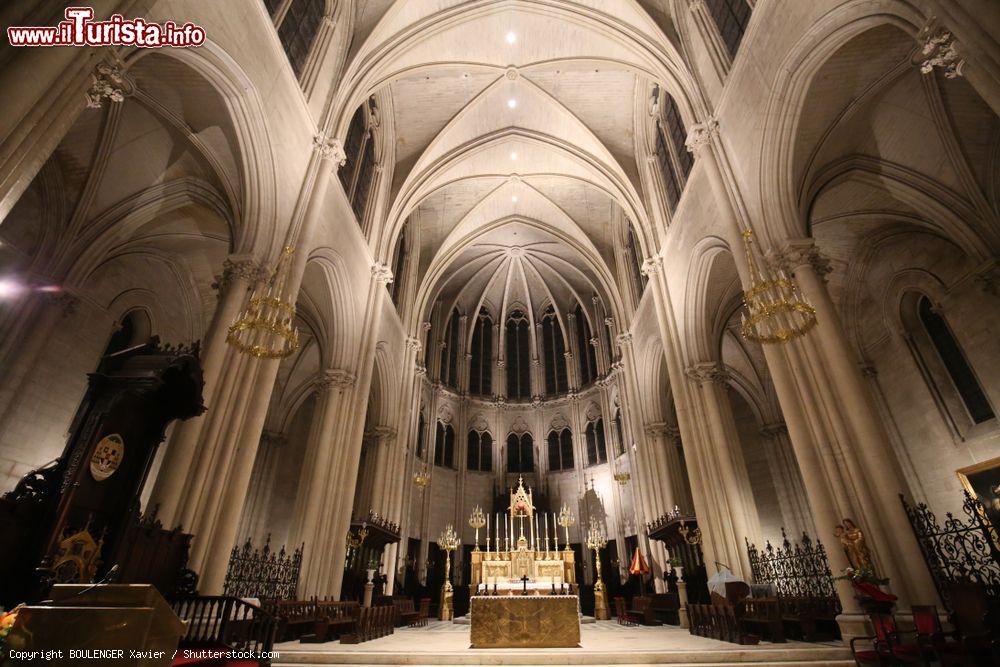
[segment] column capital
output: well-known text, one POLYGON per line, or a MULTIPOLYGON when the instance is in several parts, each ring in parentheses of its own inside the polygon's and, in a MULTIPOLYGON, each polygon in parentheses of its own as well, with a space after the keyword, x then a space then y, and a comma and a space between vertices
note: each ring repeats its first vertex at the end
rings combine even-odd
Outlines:
POLYGON ((771 265, 784 271, 788 274, 793 274, 798 269, 808 265, 821 279, 826 280, 826 275, 832 272, 831 261, 819 249, 811 238, 789 240, 778 250, 772 251, 767 254, 767 260, 771 265))
POLYGON ((427 331, 428 331, 432 328, 432 324, 428 321, 424 321, 421 325, 422 330, 426 332, 427 331))
POLYGON ((631 332, 624 332, 619 334, 616 338, 616 342, 621 346, 630 345, 633 339, 633 336, 631 332))
POLYGON ((260 446, 281 447, 287 444, 288 437, 284 434, 280 432, 265 429, 261 434, 260 439, 260 446))
POLYGON ((318 374, 314 381, 314 385, 319 393, 326 393, 333 389, 343 389, 353 385, 356 380, 356 376, 348 371, 343 369, 327 369, 318 374))
POLYGON ((762 425, 759 432, 764 438, 776 438, 787 433, 787 424, 783 421, 776 421, 762 425))
POLYGON ((422 345, 419 339, 415 337, 410 336, 405 339, 405 345, 408 350, 413 350, 419 352, 422 347, 422 345))
POLYGON ((391 283, 393 280, 393 276, 389 266, 381 262, 376 262, 371 267, 371 273, 374 279, 379 283, 383 285, 391 283))
POLYGON ((571 312, 567 312, 566 315, 567 319, 571 321, 575 321, 576 318, 575 313, 571 312))
POLYGON ((427 370, 425 366, 418 364, 415 367, 415 374, 419 377, 426 376, 427 370))
POLYGON ((642 264, 640 270, 641 273, 647 276, 653 276, 661 270, 663 262, 663 257, 657 254, 645 259, 642 264))
POLYGON ((115 103, 123 102, 125 98, 133 94, 135 90, 135 83, 125 66, 119 59, 101 61, 96 65, 92 74, 93 83, 85 94, 88 108, 101 108, 104 99, 108 99, 115 103))
POLYGON ((980 267, 973 276, 974 283, 981 289, 988 294, 995 296, 1000 296, 1000 264, 993 262, 984 267, 980 267))
POLYGON ((332 136, 325 132, 320 132, 313 137, 314 148, 318 153, 321 159, 331 161, 338 167, 343 166, 346 162, 346 154, 341 140, 332 136))
POLYGON ((397 435, 396 429, 388 426, 377 426, 370 430, 370 435, 380 443, 387 443, 395 439, 397 435))
POLYGON ((670 434, 671 425, 666 422, 652 422, 644 425, 644 430, 648 437, 664 436, 670 434))
POLYGON ((243 280, 253 285, 268 278, 268 269, 251 256, 242 256, 232 255, 224 260, 222 274, 216 278, 216 282, 213 286, 221 291, 227 288, 236 280, 243 280))
POLYGON ((591 337, 588 341, 588 342, 591 346, 596 348, 599 344, 599 339, 596 337, 591 337))
POLYGON ((713 136, 718 136, 718 121, 713 118, 709 118, 705 122, 693 124, 690 128, 685 143, 687 150, 693 154, 697 155, 702 148, 710 143, 713 136))
POLYGON ((612 326, 614 323, 614 319, 609 316, 604 318, 604 322, 605 326, 612 326))
POLYGON ((688 367, 685 372, 688 377, 696 381, 700 384, 723 383, 729 380, 729 374, 723 366, 716 362, 701 362, 688 367))
POLYGON ((940 25, 936 17, 931 17, 915 38, 920 46, 922 58, 919 63, 920 71, 924 74, 929 74, 936 68, 940 68, 945 77, 951 79, 963 76, 963 70, 966 62, 958 50, 955 37, 951 31, 940 25))

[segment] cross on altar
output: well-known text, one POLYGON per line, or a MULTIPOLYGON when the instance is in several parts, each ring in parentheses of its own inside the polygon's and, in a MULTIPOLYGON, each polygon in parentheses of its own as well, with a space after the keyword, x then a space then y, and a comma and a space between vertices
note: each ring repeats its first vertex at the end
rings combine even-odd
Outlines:
POLYGON ((524 575, 526 576, 522 576, 521 580, 523 585, 523 590, 526 595, 527 589, 527 584, 530 580, 528 576, 524 575))

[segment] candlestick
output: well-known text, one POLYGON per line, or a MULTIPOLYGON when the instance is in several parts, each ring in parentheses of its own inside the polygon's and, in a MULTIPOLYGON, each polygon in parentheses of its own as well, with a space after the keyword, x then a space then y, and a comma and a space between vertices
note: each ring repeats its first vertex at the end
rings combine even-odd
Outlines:
POLYGON ((486 515, 486 549, 488 555, 490 551, 490 519, 489 515, 486 515))
POLYGON ((558 528, 555 517, 553 512, 553 527, 554 549, 557 553, 559 549, 558 544, 558 528))

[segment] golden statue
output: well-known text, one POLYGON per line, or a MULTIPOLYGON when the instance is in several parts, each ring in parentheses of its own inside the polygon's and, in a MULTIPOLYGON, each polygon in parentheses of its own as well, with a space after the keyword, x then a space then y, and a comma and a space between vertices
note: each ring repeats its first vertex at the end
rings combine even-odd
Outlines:
POLYGON ((874 568, 870 553, 867 547, 863 531, 850 519, 844 518, 842 522, 835 527, 834 533, 842 545, 850 566, 856 570, 866 569, 874 573, 874 568))

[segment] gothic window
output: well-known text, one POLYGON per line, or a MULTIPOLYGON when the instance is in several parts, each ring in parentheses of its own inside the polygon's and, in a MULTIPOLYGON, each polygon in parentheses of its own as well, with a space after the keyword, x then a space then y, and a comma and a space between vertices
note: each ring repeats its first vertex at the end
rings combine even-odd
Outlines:
POLYGON ((624 431, 620 409, 615 411, 615 415, 613 421, 616 439, 616 450, 618 456, 625 452, 625 440, 624 431))
POLYGON ((530 376, 530 356, 529 323, 527 318, 521 310, 513 310, 507 318, 505 336, 507 397, 515 399, 531 398, 530 376))
POLYGON ((686 148, 686 131, 675 101, 667 93, 663 98, 658 126, 656 145, 656 154, 668 202, 672 211, 677 206, 693 164, 693 158, 686 148))
POLYGON ((731 57, 735 58, 737 52, 751 16, 751 8, 749 0, 706 0, 705 4, 715 23, 731 57))
MULTIPOLYGON (((326 0, 291 0, 289 7, 278 28, 279 37, 293 70, 297 76, 301 75, 302 70, 311 49, 322 20, 326 4, 326 0)), ((269 2, 268 7, 273 12, 271 5, 276 3, 269 2)))
POLYGON ((626 220, 626 252, 628 256, 631 273, 636 292, 637 301, 640 300, 644 292, 647 281, 647 277, 641 273, 641 256, 639 251, 639 247, 632 224, 626 220))
POLYGON ((588 423, 585 434, 587 447, 587 459, 588 465, 594 465, 607 462, 607 452, 602 418, 596 420, 588 423))
POLYGON ((364 105, 360 105, 356 111, 350 123, 344 145, 345 157, 345 162, 337 172, 345 192, 350 200, 355 175, 365 140, 365 134, 366 126, 364 105))
POLYGON ((359 224, 362 224, 370 197, 370 192, 375 170, 374 140, 369 132, 360 164, 354 191, 352 195, 351 205, 359 224))
POLYGON ((578 304, 575 311, 575 316, 577 336, 580 381, 581 387, 589 384, 597 378, 598 370, 595 346, 591 342, 592 336, 589 321, 581 305, 578 304))
POLYGON ((657 132, 656 143, 656 157, 660 168, 661 176, 668 204, 671 210, 674 210, 678 204, 683 186, 675 170, 669 148, 667 146, 662 131, 657 132))
POLYGON ((481 309, 479 313, 473 333, 471 354, 470 383, 469 389, 470 393, 486 396, 492 395, 492 373, 493 359, 492 355, 493 343, 492 339, 493 331, 493 323, 486 309, 481 309))
POLYGON ((549 465, 549 469, 553 471, 566 470, 572 470, 574 467, 574 462, 572 436, 571 430, 567 427, 559 431, 551 430, 547 437, 549 465))
POLYGON ((492 447, 493 443, 491 433, 484 431, 479 431, 471 430, 468 435, 467 464, 467 470, 489 472, 492 470, 492 447))
POLYGON ((533 451, 533 439, 530 433, 525 432, 519 435, 512 433, 508 435, 507 442, 507 468, 508 472, 534 472, 533 451))
POLYGON ((367 118, 375 114, 376 107, 374 98, 369 98, 367 104, 359 107, 352 118, 345 141, 344 149, 346 158, 344 165, 338 170, 338 174, 359 226, 363 224, 366 210, 371 196, 372 185, 376 168, 375 141, 373 132, 369 126, 367 118))
POLYGON ((416 455, 418 459, 423 459, 425 454, 426 427, 426 423, 423 412, 421 411, 418 417, 418 429, 417 436, 416 455))
POLYGON ((549 305, 542 317, 543 350, 544 358, 543 363, 544 369, 546 394, 552 396, 565 392, 568 387, 566 365, 566 346, 558 320, 553 307, 549 305))
POLYGON ((437 425, 435 442, 434 463, 436 465, 450 468, 454 468, 454 441, 455 439, 454 430, 450 424, 444 424, 438 420, 437 425))
POLYGON ((399 308, 399 300, 402 292, 403 276, 406 261, 408 253, 407 234, 407 226, 404 225, 404 228, 400 235, 396 246, 392 270, 393 280, 390 286, 392 302, 399 308))
POLYGON ((921 297, 918 306, 919 318, 932 344, 968 414, 974 424, 979 424, 994 418, 995 414, 984 391, 945 319, 935 311, 928 297, 921 297))
POLYGON ((442 351, 440 378, 446 385, 458 389, 458 367, 460 340, 460 321, 461 317, 456 307, 451 314, 446 332, 445 345, 442 351))

